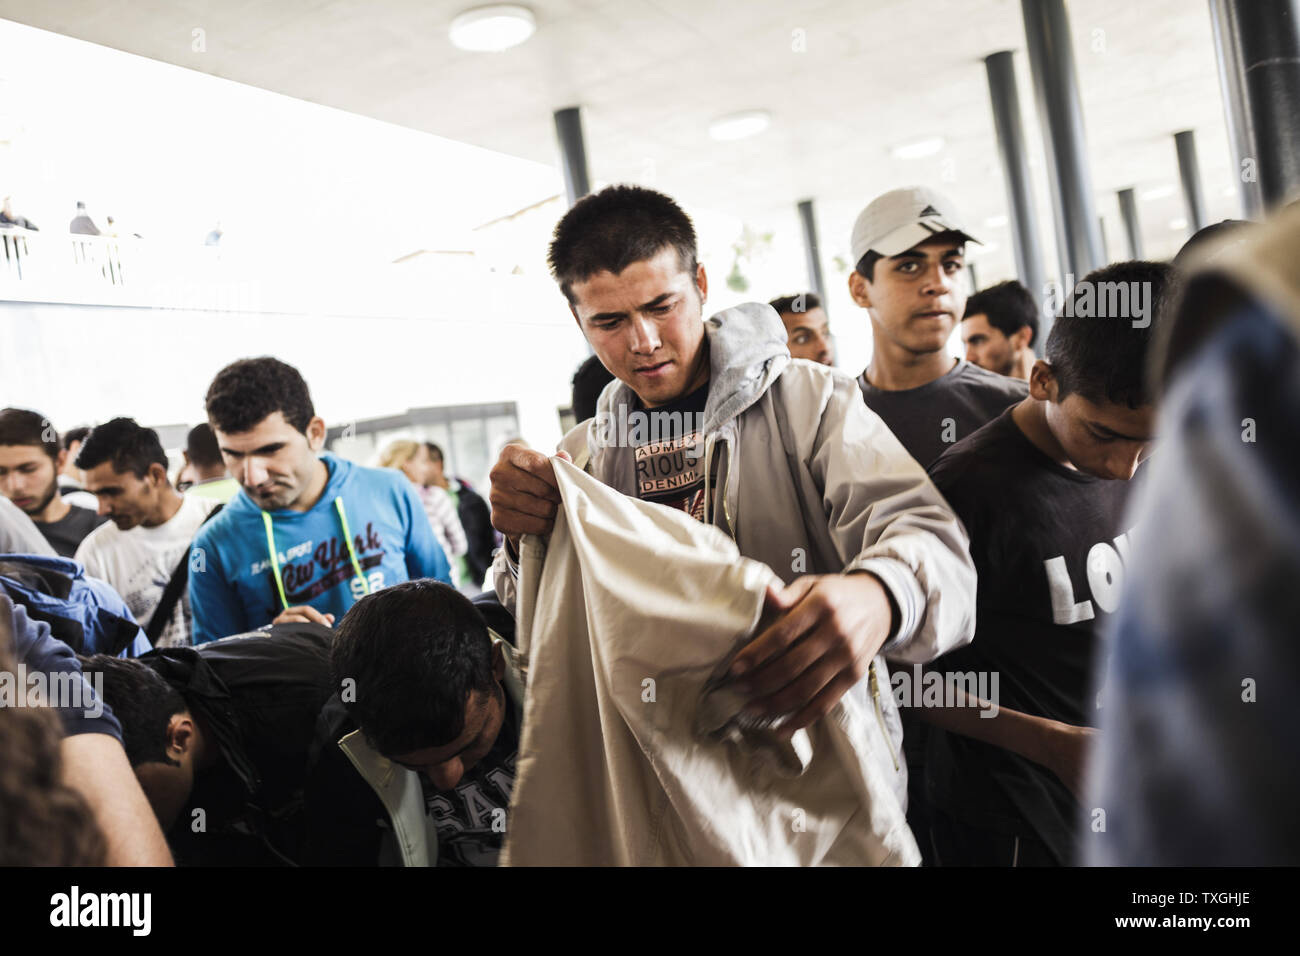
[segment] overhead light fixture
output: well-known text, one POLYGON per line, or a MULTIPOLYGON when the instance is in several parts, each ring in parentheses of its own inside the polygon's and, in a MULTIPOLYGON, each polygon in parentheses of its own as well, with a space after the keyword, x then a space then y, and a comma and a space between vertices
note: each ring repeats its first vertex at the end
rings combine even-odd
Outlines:
POLYGON ((709 135, 716 141, 730 141, 742 139, 759 134, 770 126, 770 114, 764 110, 750 110, 727 115, 714 120, 709 124, 709 135))
POLYGON ((1230 198, 1237 196, 1237 188, 1234 186, 1230 186, 1223 190, 1222 196, 1230 198))
POLYGON ((465 11, 454 18, 449 26, 449 36, 453 45, 460 49, 473 52, 500 52, 523 43, 535 33, 536 23, 534 15, 527 7, 511 4, 494 4, 465 11))
POLYGON ((1168 184, 1142 191, 1138 197, 1144 201, 1155 200, 1167 197, 1171 195, 1175 192, 1175 186, 1168 184))
POLYGON ((1169 221, 1169 228, 1172 230, 1179 231, 1186 230, 1188 226, 1188 221, 1186 218, 1178 217, 1169 221))
POLYGON ((892 156, 897 159, 914 159, 923 158, 938 153, 946 144, 942 137, 931 137, 895 147, 891 151, 892 156))
POLYGON ((1008 224, 1008 217, 1003 214, 998 214, 987 218, 984 223, 986 227, 991 229, 1002 228, 1008 224))

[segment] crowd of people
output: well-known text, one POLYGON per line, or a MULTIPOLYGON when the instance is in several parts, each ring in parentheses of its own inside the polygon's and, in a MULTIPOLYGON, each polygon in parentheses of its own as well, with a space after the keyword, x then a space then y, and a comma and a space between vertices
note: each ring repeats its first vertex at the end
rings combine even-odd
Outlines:
POLYGON ((1032 291, 1012 281, 966 295, 965 252, 978 238, 949 198, 924 186, 888 191, 864 207, 853 228, 849 294, 873 333, 868 367, 841 371, 824 304, 811 291, 707 314, 709 285, 690 218, 669 196, 639 186, 612 186, 576 202, 553 231, 549 267, 593 355, 573 376, 575 426, 552 455, 512 442, 492 467, 488 500, 445 469, 442 449, 417 439, 392 441, 369 468, 325 451, 326 427, 297 368, 275 357, 239 359, 214 376, 175 482, 157 432, 125 417, 60 435, 37 410, 0 410, 0 653, 32 673, 68 675, 87 698, 0 717, 0 863, 181 863, 191 865, 496 865, 548 846, 547 863, 782 859, 805 831, 761 819, 776 783, 736 754, 775 753, 824 769, 830 722, 858 729, 844 758, 862 787, 807 795, 827 832, 857 834, 794 860, 944 865, 1296 862, 1294 750, 1277 691, 1246 699, 1243 682, 1296 672, 1285 630, 1300 552, 1295 472, 1283 463, 1296 429, 1300 211, 1201 237, 1174 263, 1120 260, 1086 275, 1048 317, 1032 291), (607 749, 642 729, 619 681, 633 640, 639 707, 688 686, 641 744, 651 763, 634 771, 607 749), (725 831, 737 846, 692 846, 692 821, 713 814, 750 822, 725 831), (685 774, 727 778, 728 806, 662 771, 686 751, 685 774), (702 734, 695 712, 721 688, 732 702, 719 731, 702 734), (544 757, 558 736, 578 773, 548 775, 544 757), (1224 785, 1184 801, 1186 781, 1206 772, 1224 785), (1227 816, 1214 842, 1193 835, 1197 820, 1227 816), (1293 769, 1267 783, 1266 766, 1281 753, 1293 769), (740 634, 715 632, 736 612, 749 621, 740 634), (584 699, 601 715, 575 727, 584 699), (1188 722, 1181 694, 1203 701, 1188 722), (619 818, 611 836, 591 822, 619 818), (1173 489, 1197 512, 1182 516, 1173 489), (966 356, 948 351, 957 330, 966 356))

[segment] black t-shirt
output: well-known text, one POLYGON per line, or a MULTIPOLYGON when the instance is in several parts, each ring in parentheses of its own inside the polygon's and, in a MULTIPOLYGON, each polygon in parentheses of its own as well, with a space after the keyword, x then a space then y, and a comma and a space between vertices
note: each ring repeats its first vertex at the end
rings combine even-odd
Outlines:
POLYGON ((506 697, 503 723, 491 750, 469 770, 451 791, 435 790, 427 777, 421 774, 420 779, 426 803, 426 811, 436 826, 438 837, 438 866, 463 866, 486 867, 495 866, 506 832, 506 817, 515 778, 519 741, 519 728, 514 707, 506 697))
POLYGON ((885 423, 912 457, 926 468, 943 453, 1028 394, 1027 382, 988 371, 962 359, 948 373, 929 383, 910 389, 893 391, 876 388, 867 381, 865 371, 857 379, 866 403, 885 423))
POLYGON ((107 516, 102 516, 91 510, 77 506, 69 506, 69 512, 61 519, 51 522, 32 522, 61 557, 73 557, 81 541, 92 531, 109 520, 107 516))
POLYGON ((629 419, 638 495, 642 500, 668 506, 685 512, 700 520, 704 520, 704 451, 703 414, 709 390, 707 383, 691 393, 665 405, 651 409, 644 409, 639 402, 629 419), (637 423, 643 427, 638 435, 637 423), (635 416, 644 416, 638 423, 635 416))
MULTIPOLYGON (((1133 482, 1099 479, 1062 466, 1038 450, 1019 429, 1008 410, 945 453, 930 469, 930 476, 966 526, 978 575, 976 634, 972 643, 940 658, 928 667, 939 672, 986 672, 989 689, 997 674, 996 701, 999 706, 1075 725, 1098 726, 1097 701, 1092 699, 1093 671, 1104 617, 1116 611, 1131 531, 1123 525, 1123 508, 1133 482)), ((928 797, 932 803, 967 824, 1043 841, 1065 865, 1072 862, 1080 810, 1077 801, 1050 770, 1006 750, 955 734, 933 730, 927 752, 928 797)))

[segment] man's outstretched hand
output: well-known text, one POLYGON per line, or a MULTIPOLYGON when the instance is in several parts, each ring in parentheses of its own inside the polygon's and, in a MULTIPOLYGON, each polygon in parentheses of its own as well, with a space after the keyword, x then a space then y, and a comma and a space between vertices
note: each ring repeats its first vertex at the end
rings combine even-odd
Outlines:
POLYGON ((843 575, 813 575, 800 577, 786 587, 774 581, 767 590, 764 619, 776 616, 734 659, 730 670, 740 689, 752 696, 747 710, 756 716, 792 715, 779 730, 788 736, 828 714, 844 693, 866 676, 871 662, 890 634, 893 610, 882 582, 868 572, 843 575))
MULTIPOLYGON (((490 500, 492 525, 510 540, 513 552, 517 555, 520 534, 550 534, 561 498, 550 457, 521 445, 511 444, 503 448, 497 463, 492 468, 489 479, 491 485, 490 500)), ((571 462, 571 457, 561 450, 557 456, 571 462)))

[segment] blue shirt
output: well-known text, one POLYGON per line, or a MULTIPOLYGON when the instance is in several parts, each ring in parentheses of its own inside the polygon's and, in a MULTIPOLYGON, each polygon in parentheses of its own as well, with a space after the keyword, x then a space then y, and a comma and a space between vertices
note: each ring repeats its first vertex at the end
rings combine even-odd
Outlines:
POLYGON ((306 512, 283 509, 267 513, 271 518, 276 554, 272 562, 262 511, 243 490, 197 534, 191 555, 189 591, 196 645, 269 624, 284 607, 276 581, 276 565, 287 606, 308 605, 338 620, 363 595, 410 579, 433 578, 450 583, 450 567, 412 484, 400 471, 359 467, 329 454, 320 456, 329 473, 325 488, 316 504, 306 512), (341 500, 353 544, 349 550, 336 500, 341 500), (354 555, 362 573, 358 576, 353 564, 354 555))

